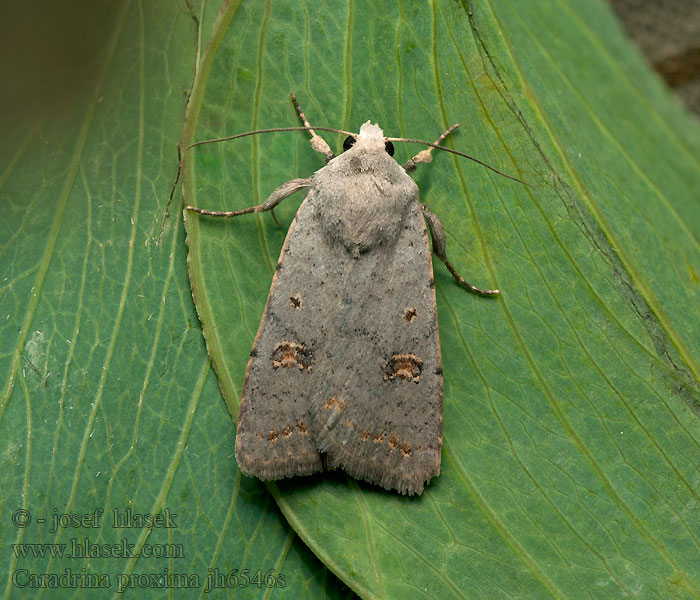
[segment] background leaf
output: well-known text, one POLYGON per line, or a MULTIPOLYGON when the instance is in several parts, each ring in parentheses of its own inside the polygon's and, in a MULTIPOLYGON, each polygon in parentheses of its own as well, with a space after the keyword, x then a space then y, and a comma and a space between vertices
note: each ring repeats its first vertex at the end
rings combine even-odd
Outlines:
POLYGON ((0 500, 0 596, 8 598, 202 597, 209 568, 224 574, 238 569, 238 588, 232 577, 207 597, 335 597, 351 595, 295 536, 262 485, 239 476, 233 456, 234 430, 207 357, 187 278, 185 236, 177 203, 160 234, 169 194, 177 169, 177 150, 201 41, 208 38, 219 7, 166 1, 133 2, 31 3, 7 12, 0 20, 19 45, 12 48, 18 65, 46 68, 45 73, 14 71, 3 90, 15 94, 12 105, 4 106, 0 155, 0 500), (113 527, 111 512, 145 514, 168 510, 174 527, 113 527), (102 590, 71 582, 31 579, 45 573, 82 575, 107 575, 102 590), (63 514, 91 515, 104 510, 102 520, 55 528, 53 519, 63 514), (126 557, 101 546, 121 544, 130 552, 165 552, 165 556, 126 557), (98 555, 78 557, 73 545, 99 544, 98 555), (249 568, 251 583, 245 588, 241 570, 249 568), (118 595, 121 574, 131 587, 118 595), (263 583, 252 580, 260 569, 263 583))
MULTIPOLYGON (((266 127, 297 124, 288 93, 294 89, 312 123, 355 129, 369 117, 391 134, 432 139, 455 120, 463 123, 451 144, 537 185, 535 192, 453 156, 441 156, 415 175, 423 197, 444 222, 453 263, 474 283, 503 290, 499 301, 471 297, 456 286, 440 264, 435 267, 445 378, 445 428, 442 473, 419 498, 403 498, 336 475, 284 482, 269 487, 289 521, 326 564, 363 597, 370 597, 685 598, 700 598, 698 535, 699 267, 698 128, 680 110, 621 35, 607 9, 599 3, 554 0, 535 3, 493 2, 253 4, 225 5, 232 21, 211 47, 211 70, 195 87, 186 142, 266 127)), ((229 223, 188 215, 189 258, 199 313, 224 395, 235 414, 245 366, 286 228, 300 202, 291 200, 278 213, 283 228, 261 214, 229 223)), ((301 134, 277 134, 197 149, 187 156, 186 202, 207 208, 232 210, 260 203, 280 182, 310 174, 322 165, 301 134)))

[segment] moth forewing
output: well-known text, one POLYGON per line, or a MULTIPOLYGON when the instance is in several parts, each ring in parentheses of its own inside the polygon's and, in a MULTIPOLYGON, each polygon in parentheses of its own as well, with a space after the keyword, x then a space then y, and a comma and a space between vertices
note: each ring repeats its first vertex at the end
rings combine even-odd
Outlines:
POLYGON ((309 272, 296 260, 298 231, 306 231, 310 217, 306 198, 300 207, 288 231, 272 282, 262 319, 248 361, 239 410, 236 443, 236 459, 242 473, 265 479, 272 479, 311 474, 322 469, 321 457, 310 433, 309 410, 311 383, 315 378, 312 348, 319 346, 320 340, 318 333, 299 343, 298 331, 303 330, 308 307, 305 295, 301 294, 295 282, 301 279, 318 286, 320 271, 309 272))

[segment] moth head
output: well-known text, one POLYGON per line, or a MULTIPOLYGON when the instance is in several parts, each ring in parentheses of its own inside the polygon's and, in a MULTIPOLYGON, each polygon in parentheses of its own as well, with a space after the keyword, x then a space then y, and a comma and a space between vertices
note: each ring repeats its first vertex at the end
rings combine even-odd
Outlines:
POLYGON ((372 124, 368 121, 361 126, 359 134, 347 136, 343 144, 344 152, 354 146, 355 148, 375 152, 384 150, 392 157, 394 153, 394 148, 391 141, 386 141, 382 129, 376 124, 372 124))

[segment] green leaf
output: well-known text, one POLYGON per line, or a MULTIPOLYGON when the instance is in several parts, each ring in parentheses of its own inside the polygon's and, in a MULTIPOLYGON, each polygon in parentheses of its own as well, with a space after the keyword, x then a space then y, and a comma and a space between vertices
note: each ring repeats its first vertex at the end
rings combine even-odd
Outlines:
POLYGON ((182 214, 176 202, 163 226, 168 198, 177 170, 177 150, 202 39, 208 38, 219 7, 161 0, 145 2, 27 3, 2 12, 3 44, 10 38, 13 55, 5 61, 4 91, 14 94, 1 108, 0 185, 0 582, 1 598, 243 597, 334 598, 351 594, 298 539, 261 483, 240 476, 234 461, 235 431, 207 357, 190 290, 182 214), (113 520, 113 510, 123 515, 161 514, 152 527, 135 520, 118 529, 113 520), (205 594, 209 569, 221 575, 211 581, 222 586, 205 594), (80 578, 86 573, 98 581, 80 578))
MULTIPOLYGON (((432 3, 324 2, 227 3, 205 54, 191 100, 184 143, 261 128, 297 125, 298 121, 287 94, 294 90, 312 124, 356 130, 367 118, 380 123, 386 133, 432 140, 454 121, 463 123, 448 143, 538 187, 534 191, 460 158, 443 154, 416 172, 422 197, 445 223, 452 263, 474 284, 502 289, 499 300, 472 297, 456 285, 440 263, 435 268, 445 383, 443 471, 419 498, 405 498, 335 474, 268 486, 291 525, 327 566, 363 597, 468 598, 700 598, 698 483, 700 339, 700 168, 700 133, 624 39, 601 1, 477 2, 438 0, 432 3)), ((198 311, 223 395, 235 415, 247 359, 285 232, 300 201, 290 199, 276 211, 281 228, 266 214, 228 221, 187 215, 190 269, 198 311)), ((208 209, 233 210, 259 204, 282 181, 310 175, 324 163, 309 148, 304 133, 259 136, 186 152, 185 202, 208 209)), ((416 149, 401 147, 396 152, 400 162, 416 149)))

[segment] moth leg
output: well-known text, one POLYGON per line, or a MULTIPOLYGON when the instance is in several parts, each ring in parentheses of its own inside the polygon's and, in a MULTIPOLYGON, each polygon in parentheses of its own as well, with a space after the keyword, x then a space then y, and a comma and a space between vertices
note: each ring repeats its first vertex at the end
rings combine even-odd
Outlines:
POLYGON ((494 296, 500 294, 499 290, 480 289, 465 281, 448 260, 446 254, 446 236, 442 225, 439 219, 425 204, 421 204, 422 212, 428 225, 433 243, 433 250, 438 257, 446 266, 457 282, 471 292, 485 296, 494 296))
POLYGON ((312 129, 296 98, 294 93, 291 93, 292 100, 297 111, 305 126, 309 128, 309 132, 311 136, 310 144, 314 150, 325 155, 325 159, 326 163, 332 159, 334 155, 326 141, 312 129))
POLYGON ((187 205, 186 210, 210 216, 230 218, 249 213, 270 211, 283 200, 294 193, 300 190, 311 186, 312 182, 312 178, 297 178, 286 182, 274 190, 269 196, 264 203, 236 211, 213 211, 187 205))
MULTIPOLYGON (((430 147, 421 151, 413 157, 402 166, 407 173, 411 172, 416 168, 419 163, 428 163, 432 161, 432 156, 431 154, 434 148, 430 147)), ((439 145, 445 138, 448 135, 460 125, 458 123, 453 125, 444 132, 434 143, 435 145, 439 145)))

